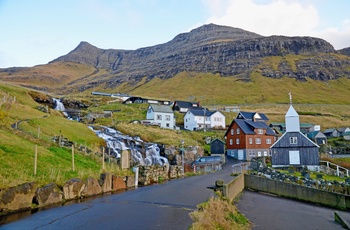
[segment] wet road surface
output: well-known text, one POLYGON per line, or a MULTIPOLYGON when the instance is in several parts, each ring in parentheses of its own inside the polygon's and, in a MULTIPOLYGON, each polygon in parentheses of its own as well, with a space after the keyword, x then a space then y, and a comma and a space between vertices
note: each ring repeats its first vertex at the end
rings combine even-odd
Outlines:
POLYGON ((331 230, 344 229, 341 225, 334 221, 334 209, 318 206, 311 204, 287 199, 265 194, 244 190, 243 194, 235 206, 254 224, 253 229, 256 230, 310 230, 331 230))

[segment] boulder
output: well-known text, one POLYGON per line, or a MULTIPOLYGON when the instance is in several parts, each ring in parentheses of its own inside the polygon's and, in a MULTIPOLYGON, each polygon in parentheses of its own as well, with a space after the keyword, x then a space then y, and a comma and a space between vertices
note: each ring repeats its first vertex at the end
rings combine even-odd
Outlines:
POLYGON ((125 179, 127 188, 131 188, 135 187, 135 177, 133 176, 126 176, 125 179))
POLYGON ((112 189, 113 191, 124 190, 127 188, 126 185, 125 180, 124 182, 123 178, 116 176, 112 175, 112 189))
POLYGON ((66 182, 63 187, 63 196, 65 200, 68 200, 80 198, 82 195, 82 193, 86 186, 84 182, 82 180, 75 178, 73 178, 66 182))
POLYGON ((30 182, 17 186, 8 188, 1 191, 0 192, 0 213, 5 213, 29 209, 31 208, 34 195, 37 188, 37 184, 34 182, 30 182))
POLYGON ((46 206, 54 204, 61 203, 63 199, 62 191, 60 189, 56 184, 52 183, 40 188, 37 188, 33 201, 36 204, 40 207, 46 206))
POLYGON ((87 179, 85 185, 86 183, 86 185, 82 193, 82 196, 85 197, 94 196, 102 193, 102 189, 99 182, 96 178, 90 177, 88 178, 87 179))
POLYGON ((102 183, 101 187, 102 185, 102 191, 103 193, 108 192, 110 192, 112 189, 112 174, 108 173, 104 173, 100 175, 100 178, 102 183))

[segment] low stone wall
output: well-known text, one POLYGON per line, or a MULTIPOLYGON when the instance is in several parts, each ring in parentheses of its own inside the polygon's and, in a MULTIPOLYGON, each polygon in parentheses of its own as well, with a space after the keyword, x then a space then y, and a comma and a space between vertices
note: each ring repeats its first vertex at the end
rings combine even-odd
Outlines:
POLYGON ((284 197, 315 203, 343 210, 350 209, 350 196, 326 191, 308 187, 290 183, 282 182, 274 180, 264 178, 257 176, 245 174, 244 177, 244 182, 245 188, 249 188, 255 190, 275 194, 284 197))
POLYGON ((64 184, 62 188, 53 183, 47 185, 39 188, 35 182, 31 182, 16 186, 0 190, 0 215, 26 210, 34 208, 43 207, 63 203, 66 201, 76 199, 98 195, 103 193, 116 191, 134 187, 135 185, 135 180, 134 176, 121 177, 115 176, 109 173, 102 173, 99 179, 90 177, 84 181, 80 179, 76 178, 71 179, 64 184))
POLYGON ((223 185, 223 189, 222 191, 224 196, 230 199, 230 201, 233 201, 244 189, 244 178, 243 174, 240 174, 240 175, 236 177, 231 181, 228 183, 223 185))
POLYGON ((181 177, 182 175, 182 166, 165 164, 164 166, 155 165, 151 166, 139 166, 139 179, 138 184, 141 186, 149 185, 150 184, 159 183, 165 180, 167 180, 181 177))

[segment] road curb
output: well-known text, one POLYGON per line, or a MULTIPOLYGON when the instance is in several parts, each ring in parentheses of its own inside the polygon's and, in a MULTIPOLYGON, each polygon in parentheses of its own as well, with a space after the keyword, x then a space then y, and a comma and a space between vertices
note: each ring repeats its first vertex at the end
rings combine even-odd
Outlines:
POLYGON ((335 221, 339 223, 346 229, 350 229, 350 225, 348 221, 346 220, 345 219, 339 212, 335 211, 334 213, 334 217, 335 221))

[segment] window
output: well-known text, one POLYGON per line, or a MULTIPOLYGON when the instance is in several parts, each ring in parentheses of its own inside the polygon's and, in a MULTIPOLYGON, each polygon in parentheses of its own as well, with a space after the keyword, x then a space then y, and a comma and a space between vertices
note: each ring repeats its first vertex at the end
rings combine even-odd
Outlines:
POLYGON ((263 134, 263 129, 258 129, 258 134, 263 134))
POLYGON ((166 121, 170 121, 170 115, 166 115, 165 118, 166 121))
POLYGON ((290 137, 290 144, 297 144, 297 137, 290 137))
POLYGON ((249 138, 249 144, 253 144, 253 139, 251 138, 249 138))
POLYGON ((240 139, 238 138, 236 138, 236 143, 237 145, 240 144, 240 139))
POLYGON ((234 144, 233 143, 233 140, 231 138, 230 140, 230 145, 234 144))
POLYGON ((240 129, 238 127, 236 133, 239 134, 240 134, 240 129))
POLYGON ((169 128, 170 126, 170 124, 168 123, 166 123, 166 127, 169 128))
POLYGON ((231 135, 234 135, 234 129, 231 129, 231 135))
POLYGON ((162 120, 162 115, 157 115, 157 120, 162 120))
POLYGON ((256 144, 261 144, 261 138, 256 138, 255 141, 256 144))
POLYGON ((266 139, 266 144, 271 144, 271 139, 269 138, 266 139))

